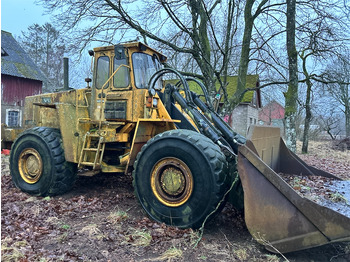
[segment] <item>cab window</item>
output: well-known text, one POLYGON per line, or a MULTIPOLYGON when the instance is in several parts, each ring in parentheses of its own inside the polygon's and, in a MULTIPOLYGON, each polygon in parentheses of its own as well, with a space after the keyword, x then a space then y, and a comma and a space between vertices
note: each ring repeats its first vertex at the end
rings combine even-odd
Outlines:
MULTIPOLYGON (((121 66, 117 72, 115 74, 113 78, 114 86, 116 88, 125 88, 129 86, 130 81, 130 77, 129 70, 127 67, 123 66, 121 66)), ((113 71, 117 70, 117 68, 121 65, 127 65, 127 63, 126 59, 118 59, 114 58, 114 67, 113 71)))
MULTIPOLYGON (((104 84, 105 84, 109 77, 109 57, 107 56, 100 56, 97 61, 96 78, 96 87, 97 89, 101 89, 104 84)), ((107 83, 104 88, 107 88, 109 84, 110 83, 107 83)))
MULTIPOLYGON (((133 53, 132 58, 133 68, 134 72, 135 84, 137 88, 148 88, 147 86, 149 81, 151 77, 155 72, 161 68, 161 65, 156 55, 152 56, 144 53, 133 53)), ((156 81, 158 85, 158 82, 161 84, 161 81, 156 81)))

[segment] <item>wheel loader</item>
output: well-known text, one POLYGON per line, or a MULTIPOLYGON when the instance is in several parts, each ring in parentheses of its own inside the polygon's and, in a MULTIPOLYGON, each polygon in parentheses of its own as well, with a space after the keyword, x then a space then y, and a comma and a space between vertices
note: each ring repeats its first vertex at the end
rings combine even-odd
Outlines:
POLYGON ((185 77, 174 69, 163 66, 167 57, 141 42, 129 42, 113 46, 99 47, 89 52, 93 59, 93 80, 86 78, 87 88, 26 97, 23 117, 23 128, 17 129, 6 127, 2 129, 2 142, 11 143, 10 168, 13 183, 23 191, 36 196, 49 196, 62 194, 71 189, 78 175, 92 176, 102 172, 132 174, 136 197, 149 216, 155 220, 181 228, 198 228, 220 211, 227 200, 239 205, 243 201, 246 225, 253 237, 273 252, 290 252, 334 242, 350 240, 350 218, 300 196, 280 177, 279 173, 325 176, 340 179, 330 174, 307 165, 287 148, 280 136, 279 129, 259 126, 251 126, 247 139, 234 132, 215 111, 203 83, 194 78, 185 77), (200 95, 194 93, 189 87, 190 81, 203 91, 200 95), (172 77, 178 79, 175 84, 164 84, 164 80, 172 77))

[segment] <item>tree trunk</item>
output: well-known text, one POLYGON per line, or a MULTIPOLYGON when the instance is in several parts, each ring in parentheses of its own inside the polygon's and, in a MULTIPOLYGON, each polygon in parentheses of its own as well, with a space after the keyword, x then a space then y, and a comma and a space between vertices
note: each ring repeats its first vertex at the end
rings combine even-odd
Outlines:
MULTIPOLYGON (((222 84, 221 88, 222 88, 220 95, 224 95, 224 100, 225 104, 223 112, 225 116, 227 114, 227 110, 229 107, 229 99, 227 93, 227 84, 228 69, 229 61, 231 56, 232 44, 232 38, 233 36, 232 31, 233 19, 235 7, 233 0, 229 1, 228 10, 227 25, 226 29, 225 42, 223 60, 223 64, 222 73, 223 79, 221 83, 222 84)), ((216 112, 218 109, 219 101, 217 101, 217 104, 215 108, 216 112)), ((217 78, 222 76, 218 75, 217 78)))
POLYGON ((298 77, 297 54, 295 42, 295 28, 296 0, 287 0, 287 47, 289 66, 289 80, 288 89, 285 95, 285 129, 286 145, 292 152, 296 152, 296 118, 297 110, 298 88, 298 77))
POLYGON ((250 48, 250 44, 252 35, 252 31, 254 23, 254 18, 252 14, 252 8, 255 0, 247 0, 245 7, 244 13, 245 25, 243 38, 242 45, 240 61, 239 67, 238 74, 237 88, 234 97, 230 99, 230 103, 233 108, 240 103, 244 95, 245 88, 246 84, 246 78, 248 70, 249 58, 250 48))
POLYGON ((312 84, 307 70, 306 63, 307 57, 311 55, 313 53, 312 52, 306 55, 304 55, 305 52, 303 51, 300 56, 302 60, 303 75, 305 76, 307 88, 306 92, 305 109, 305 115, 306 113, 304 124, 303 140, 302 149, 302 153, 307 153, 308 151, 309 134, 311 119, 312 119, 311 104, 311 96, 312 84))
POLYGON ((211 48, 208 35, 208 24, 209 18, 205 9, 202 1, 194 0, 189 1, 192 15, 192 22, 193 28, 198 27, 197 30, 193 30, 191 37, 193 41, 193 49, 196 50, 196 54, 193 55, 199 66, 204 78, 204 83, 207 88, 209 94, 210 100, 216 95, 215 78, 215 72, 213 67, 211 64, 211 48))
POLYGON ((312 85, 309 79, 308 78, 306 82, 307 84, 307 92, 305 104, 305 109, 306 113, 304 125, 303 141, 302 148, 302 153, 307 153, 308 151, 309 134, 311 119, 312 119, 312 115, 310 102, 311 98, 311 89, 312 85))
POLYGON ((348 98, 345 102, 345 111, 344 109, 345 117, 345 123, 346 137, 350 137, 350 98, 349 90, 348 86, 345 86, 346 98, 348 98))

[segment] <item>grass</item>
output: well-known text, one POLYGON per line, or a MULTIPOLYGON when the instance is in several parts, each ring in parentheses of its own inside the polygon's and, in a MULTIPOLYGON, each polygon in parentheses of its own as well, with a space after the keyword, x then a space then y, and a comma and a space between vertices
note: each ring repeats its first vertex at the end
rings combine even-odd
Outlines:
POLYGON ((64 243, 68 238, 68 232, 65 232, 61 234, 57 237, 57 241, 60 243, 64 243))
POLYGON ((266 254, 265 257, 267 262, 279 262, 280 260, 278 256, 276 255, 270 254, 266 254))
POLYGON ((38 201, 38 197, 32 196, 31 196, 24 201, 26 202, 34 202, 38 201))
POLYGON ((70 229, 70 226, 66 224, 63 224, 61 227, 61 228, 66 230, 70 229))
POLYGON ((201 238, 201 235, 199 231, 197 230, 192 230, 191 228, 190 237, 190 244, 193 248, 197 248, 196 247, 201 238))
POLYGON ((41 209, 39 205, 35 204, 36 205, 33 205, 32 209, 33 215, 34 217, 38 217, 39 216, 42 209, 41 209))
POLYGON ((50 201, 51 199, 51 197, 49 196, 45 197, 41 200, 46 201, 50 201))
POLYGON ((28 244, 25 240, 21 241, 18 241, 12 244, 8 243, 10 242, 10 239, 6 238, 1 241, 2 242, 1 247, 1 261, 19 261, 26 256, 21 252, 20 248, 23 247, 27 246, 28 244))
POLYGON ((124 240, 123 244, 130 244, 134 246, 140 246, 145 247, 150 245, 152 238, 152 237, 149 232, 144 230, 134 229, 132 233, 130 234, 125 235, 125 242, 124 240))
POLYGON ((183 255, 183 253, 181 249, 174 247, 170 247, 172 248, 167 249, 161 256, 153 258, 148 258, 140 260, 141 261, 151 261, 149 262, 158 261, 165 261, 172 262, 170 261, 181 259, 183 255))
POLYGON ((60 224, 60 222, 58 218, 56 217, 48 217, 46 220, 46 222, 51 224, 56 225, 60 224))
POLYGON ((112 223, 112 224, 116 224, 129 218, 129 216, 126 211, 119 210, 117 211, 111 212, 109 216, 107 217, 108 221, 112 223))
POLYGON ((344 196, 345 195, 343 195, 338 192, 334 192, 336 193, 333 193, 329 195, 329 199, 333 202, 339 202, 346 203, 347 205, 349 204, 347 200, 344 196))
POLYGON ((70 225, 61 223, 57 223, 60 224, 60 228, 65 230, 64 232, 57 237, 58 242, 62 243, 66 241, 68 239, 69 231, 69 230, 71 227, 70 225))
MULTIPOLYGON (((274 246, 268 241, 258 232, 254 237, 259 243, 263 245, 267 248, 268 247, 276 253, 280 255, 284 260, 284 261, 288 262, 289 260, 274 246)), ((273 259, 269 257, 268 256, 268 255, 266 255, 266 258, 269 259, 273 259)), ((266 260, 269 261, 274 261, 276 260, 266 260)), ((279 261, 278 259, 277 261, 279 261)))
POLYGON ((248 257, 248 253, 246 249, 244 248, 241 248, 233 250, 233 252, 235 255, 240 261, 247 260, 249 256, 248 257))
MULTIPOLYGON (((223 249, 221 244, 216 242, 213 242, 209 243, 205 241, 204 240, 201 244, 205 251, 203 253, 207 255, 211 254, 209 255, 212 257, 220 257, 220 259, 223 259, 227 261, 231 260, 232 257, 231 256, 230 252, 228 252, 228 250, 223 249)), ((204 256, 202 259, 204 260, 204 256)), ((205 259, 209 259, 207 258, 205 257, 205 259)), ((210 257, 209 261, 211 259, 210 257)))
POLYGON ((171 247, 162 254, 159 258, 159 260, 163 260, 172 261, 174 259, 182 258, 183 253, 182 250, 175 247, 171 247))
POLYGON ((79 232, 85 234, 86 234, 90 237, 88 238, 94 238, 99 240, 103 238, 105 236, 101 232, 97 225, 95 224, 91 224, 82 228, 79 232))

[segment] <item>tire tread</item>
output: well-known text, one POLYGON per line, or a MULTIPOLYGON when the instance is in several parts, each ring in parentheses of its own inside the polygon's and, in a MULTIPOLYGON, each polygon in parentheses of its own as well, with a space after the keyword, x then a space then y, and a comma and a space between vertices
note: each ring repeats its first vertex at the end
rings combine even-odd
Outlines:
POLYGON ((70 190, 73 186, 77 177, 75 168, 75 164, 67 162, 65 159, 64 151, 62 143, 62 139, 60 131, 57 129, 46 127, 34 127, 36 128, 29 129, 23 132, 14 142, 12 147, 16 146, 16 142, 23 138, 27 136, 36 136, 42 140, 52 154, 53 159, 52 160, 55 172, 53 179, 49 188, 46 192, 40 192, 33 195, 44 196, 52 196, 62 194, 70 190))
MULTIPOLYGON (((208 215, 217 208, 218 203, 222 200, 229 186, 227 182, 228 170, 226 159, 219 147, 215 144, 208 138, 201 134, 190 130, 180 129, 163 132, 157 135, 152 138, 142 147, 140 151, 137 155, 134 165, 133 176, 133 184, 136 196, 138 196, 136 182, 136 174, 139 167, 138 165, 139 161, 142 157, 143 152, 147 149, 149 145, 161 140, 166 139, 180 139, 188 141, 196 147, 208 159, 211 169, 213 173, 214 183, 214 187, 212 197, 210 200, 209 207, 207 210, 207 215, 208 215)), ((197 221, 196 223, 189 225, 189 227, 196 228, 201 227, 204 220, 205 216, 201 221, 197 221)), ((225 201, 224 200, 222 206, 223 206, 225 201)), ((213 217, 212 215, 210 219, 213 217)))

